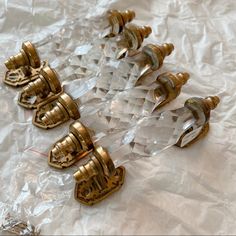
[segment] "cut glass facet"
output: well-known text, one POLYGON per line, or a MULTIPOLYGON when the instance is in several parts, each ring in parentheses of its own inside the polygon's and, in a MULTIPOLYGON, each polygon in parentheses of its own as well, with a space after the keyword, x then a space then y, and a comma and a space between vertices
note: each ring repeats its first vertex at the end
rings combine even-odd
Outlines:
MULTIPOLYGON (((167 111, 157 115, 148 117, 144 117, 138 121, 136 125, 134 124, 128 128, 128 122, 123 126, 123 130, 119 130, 108 133, 108 132, 104 135, 97 141, 99 145, 102 145, 106 147, 118 166, 122 164, 127 161, 134 156, 138 157, 147 157, 155 155, 160 152, 171 146, 176 144, 182 134, 190 128, 195 126, 195 118, 192 113, 188 108, 184 107, 179 109, 171 111, 167 111)), ((111 123, 116 120, 110 120, 111 123)))

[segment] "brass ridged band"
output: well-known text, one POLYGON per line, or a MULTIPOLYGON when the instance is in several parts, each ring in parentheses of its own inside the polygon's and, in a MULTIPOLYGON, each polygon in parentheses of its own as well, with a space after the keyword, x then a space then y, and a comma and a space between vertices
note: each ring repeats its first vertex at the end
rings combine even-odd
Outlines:
POLYGON ((31 42, 27 41, 22 44, 22 48, 19 53, 14 56, 12 56, 5 62, 5 66, 10 70, 12 69, 16 69, 22 66, 30 66, 34 68, 36 68, 40 67, 41 63, 40 64, 40 59, 38 55, 37 51, 33 44, 31 42))
POLYGON ((174 45, 170 43, 166 43, 162 45, 146 44, 148 45, 144 46, 142 50, 143 52, 144 53, 150 57, 150 61, 152 66, 151 68, 152 70, 156 70, 160 68, 163 64, 163 62, 166 56, 170 55, 174 49, 174 45))
MULTIPOLYGON (((116 10, 111 10, 109 11, 108 12, 108 19, 110 23, 111 26, 114 27, 116 23, 117 24, 119 25, 119 32, 116 33, 120 33, 123 29, 126 24, 134 19, 135 15, 135 12, 130 10, 127 10, 123 12, 116 10)), ((112 34, 112 36, 114 36, 113 33, 115 33, 116 32, 111 32, 112 34)))

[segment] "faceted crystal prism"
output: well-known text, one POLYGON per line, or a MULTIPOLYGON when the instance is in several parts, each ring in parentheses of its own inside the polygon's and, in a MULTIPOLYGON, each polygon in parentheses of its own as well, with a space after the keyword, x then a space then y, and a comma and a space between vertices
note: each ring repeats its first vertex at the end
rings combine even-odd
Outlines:
POLYGON ((133 142, 133 152, 139 154, 137 155, 142 155, 147 156, 154 155, 163 150, 177 143, 178 140, 183 133, 183 132, 187 130, 191 127, 198 128, 195 124, 196 119, 191 111, 188 108, 184 107, 179 109, 171 111, 163 112, 160 116, 156 117, 145 118, 139 122, 136 128, 135 135, 133 142))
POLYGON ((39 48, 43 47, 42 53, 50 51, 58 56, 62 55, 66 57, 69 57, 72 52, 73 54, 73 52, 78 45, 82 45, 87 43, 93 41, 93 38, 91 34, 91 30, 89 24, 89 22, 85 21, 81 21, 81 19, 75 19, 67 22, 57 31, 52 33, 38 41, 34 43, 36 47, 39 48))
MULTIPOLYGON (((69 20, 65 22, 59 30, 34 43, 36 47, 46 46, 48 44, 53 43, 54 49, 65 50, 69 49, 70 50, 76 46, 73 45, 78 45, 78 42, 82 43, 94 41, 99 35, 108 36, 113 36, 118 34, 122 31, 125 24, 133 20, 135 16, 134 12, 129 10, 122 12, 115 10, 111 10, 100 16, 94 17, 84 16, 80 16, 69 20)), ((87 7, 89 7, 90 3, 86 3, 87 7)))
POLYGON ((106 41, 106 39, 102 39, 92 43, 87 43, 79 46, 75 48, 74 52, 71 54, 69 58, 62 63, 55 64, 51 63, 55 66, 54 67, 58 72, 61 76, 63 78, 66 80, 83 79, 89 79, 93 76, 97 75, 99 73, 101 65, 103 64, 104 58, 101 46, 100 46, 103 41, 106 41))
POLYGON ((54 146, 50 153, 50 164, 56 167, 56 163, 52 163, 52 160, 59 163, 63 163, 63 167, 68 167, 79 159, 77 153, 81 153, 81 158, 87 152, 97 146, 104 146, 118 165, 130 160, 134 157, 139 158, 152 156, 173 145, 184 147, 197 140, 208 132, 209 126, 210 111, 216 107, 219 102, 219 97, 208 97, 206 98, 191 98, 186 101, 184 107, 178 109, 155 114, 148 117, 142 117, 135 123, 131 125, 128 121, 113 118, 106 116, 100 111, 81 118, 80 120, 73 123, 70 129, 71 133, 58 141, 54 146), (84 147, 82 152, 81 147, 82 143, 84 147), (84 145, 85 139, 88 145, 84 145))
POLYGON ((162 151, 172 145, 176 144, 181 135, 195 123, 195 119, 192 113, 189 109, 184 107, 173 111, 164 112, 158 115, 149 117, 145 117, 138 121, 137 125, 133 125, 130 129, 117 132, 105 136, 99 140, 98 139, 98 144, 106 147, 112 157, 114 152, 114 156, 118 155, 120 156, 115 158, 121 164, 119 160, 122 156, 122 161, 127 159, 127 155, 134 154, 138 157, 139 156, 150 156, 162 151))
POLYGON ((110 101, 110 106, 106 108, 105 113, 111 116, 111 119, 119 119, 122 121, 127 121, 131 122, 135 120, 141 116, 146 116, 151 114, 155 109, 157 107, 166 99, 168 95, 167 93, 161 84, 157 82, 153 84, 149 87, 145 86, 142 86, 119 93, 110 101), (157 93, 158 90, 158 95, 157 93))
MULTIPOLYGON (((106 39, 96 39, 94 42, 86 43, 76 47, 72 53, 69 58, 61 63, 52 63, 54 67, 58 72, 63 77, 67 80, 70 80, 86 78, 97 75, 97 74, 101 73, 100 79, 107 78, 110 73, 109 81, 116 80, 123 76, 126 76, 130 69, 133 65, 126 61, 119 63, 115 58, 114 54, 105 50, 110 50, 114 46, 114 42, 110 39, 104 38, 106 39), (124 70, 125 67, 129 68, 128 70, 124 70), (115 78, 113 80, 112 76, 114 74, 115 78)), ((101 81, 101 85, 105 83, 101 81)))
MULTIPOLYGON (((75 99, 77 99, 80 106, 80 111, 83 116, 93 115, 99 111, 101 117, 98 119, 102 119, 102 116, 111 123, 117 124, 116 129, 122 122, 129 123, 137 121, 140 117, 150 115, 153 111, 166 103, 171 101, 177 97, 180 93, 182 85, 186 83, 189 77, 188 73, 179 73, 175 75, 171 73, 164 73, 159 75, 155 81, 148 86, 140 86, 120 92, 116 94, 112 92, 119 90, 119 84, 108 83, 116 80, 110 80, 110 76, 94 77, 93 79, 87 80, 87 84, 82 81, 75 81, 65 86, 65 90, 75 99)), ((94 119, 96 123, 97 117, 94 119)), ((120 89, 124 89, 121 86, 120 89)))
POLYGON ((126 23, 130 22, 135 17, 135 13, 129 10, 122 12, 115 10, 110 10, 102 16, 89 18, 85 20, 80 17, 70 20, 64 24, 60 30, 51 34, 35 43, 36 47, 44 46, 44 49, 52 51, 56 56, 55 60, 50 63, 53 68, 64 78, 71 80, 85 77, 97 72, 99 67, 98 65, 102 55, 101 45, 104 45, 106 40, 100 41, 98 36, 104 28, 108 36, 114 36, 121 33, 126 23), (85 52, 81 52, 89 45, 91 47, 89 51, 85 52))
MULTIPOLYGON (((147 77, 153 72, 153 69, 157 70, 163 63, 164 58, 172 52, 174 48, 172 44, 163 44, 162 46, 154 45, 148 45, 144 47, 142 51, 136 51, 131 54, 133 55, 118 61, 110 57, 106 57, 106 65, 101 68, 101 77, 98 81, 97 87, 106 90, 107 97, 113 97, 116 93, 124 90, 129 89, 135 86, 140 82, 142 78, 147 77)), ((104 54, 107 55, 110 53, 105 51, 104 54)))
POLYGON ((171 146, 176 144, 181 140, 181 147, 185 146, 189 143, 193 142, 209 125, 210 111, 216 107, 219 102, 219 97, 208 97, 204 99, 200 98, 192 98, 187 100, 184 107, 170 111, 166 111, 156 115, 141 118, 138 122, 128 129, 124 129, 116 132, 109 132, 97 141, 98 144, 107 148, 110 154, 116 162, 117 166, 128 160, 133 156, 140 157, 146 157, 153 156, 171 146))
POLYGON ((99 78, 96 85, 98 91, 103 91, 104 100, 105 99, 110 99, 112 98, 119 92, 130 89, 136 86, 136 84, 139 78, 139 68, 137 64, 131 63, 127 60, 122 60, 119 62, 115 62, 115 61, 111 59, 112 60, 106 61, 106 66, 102 66, 100 73, 99 78))

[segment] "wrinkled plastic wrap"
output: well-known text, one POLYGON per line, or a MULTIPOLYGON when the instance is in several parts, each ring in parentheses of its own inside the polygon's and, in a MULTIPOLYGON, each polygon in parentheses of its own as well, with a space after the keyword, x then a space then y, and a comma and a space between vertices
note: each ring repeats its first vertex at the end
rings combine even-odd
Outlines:
MULTIPOLYGON (((133 161, 125 164, 127 172, 124 186, 119 191, 100 203, 92 207, 86 207, 75 201, 73 195, 75 181, 71 177, 78 167, 74 166, 67 170, 60 171, 50 168, 47 163, 47 154, 51 145, 68 132, 69 122, 57 128, 47 131, 38 129, 31 124, 32 112, 17 106, 18 90, 0 83, 0 126, 1 130, 0 143, 0 179, 1 183, 0 200, 0 224, 4 224, 8 216, 27 223, 30 229, 32 224, 43 234, 192 234, 236 234, 235 171, 236 167, 235 150, 235 120, 236 114, 235 105, 236 71, 235 19, 236 1, 230 0, 200 1, 196 0, 176 1, 136 0, 118 1, 20 1, 12 0, 1 2, 0 41, 1 57, 1 79, 5 74, 4 60, 18 51, 22 41, 28 40, 40 42, 61 29, 65 23, 78 18, 82 21, 87 16, 96 16, 111 8, 117 8, 121 10, 128 8, 135 10, 136 16, 135 23, 152 26, 153 32, 146 42, 154 42, 158 43, 171 42, 175 44, 175 51, 167 60, 161 71, 188 71, 191 76, 178 98, 162 109, 166 110, 181 107, 187 98, 194 96, 218 95, 221 99, 221 103, 211 115, 211 128, 207 136, 188 148, 183 149, 172 147, 152 158, 133 161)), ((69 53, 59 54, 49 43, 38 48, 41 59, 48 59, 51 65, 56 67, 60 60, 65 60, 69 53)), ((67 35, 75 43, 79 34, 67 35)), ((86 39, 82 34, 77 43, 86 39)))

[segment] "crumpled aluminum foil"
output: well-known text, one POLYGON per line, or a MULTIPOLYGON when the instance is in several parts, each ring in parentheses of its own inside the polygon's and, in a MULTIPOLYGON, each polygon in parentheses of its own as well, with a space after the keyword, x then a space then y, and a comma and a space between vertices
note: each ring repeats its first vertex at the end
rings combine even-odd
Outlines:
MULTIPOLYGON (((235 218, 236 214, 235 193, 235 170, 236 166, 235 153, 235 89, 236 48, 235 41, 236 32, 234 28, 236 3, 232 0, 199 1, 195 0, 177 1, 105 0, 95 1, 25 1, 7 0, 0 3, 1 22, 0 55, 1 79, 6 71, 3 63, 6 58, 18 52, 22 41, 30 40, 36 43, 59 31, 68 22, 78 18, 83 22, 86 17, 97 16, 111 8, 117 8, 121 10, 128 8, 135 10, 136 14, 135 23, 151 25, 154 31, 146 42, 173 42, 175 46, 174 54, 168 58, 160 73, 167 70, 176 71, 186 71, 192 74, 188 84, 183 87, 181 96, 164 108, 164 110, 181 107, 186 99, 193 96, 219 95, 222 103, 212 112, 210 133, 206 137, 188 148, 184 149, 173 147, 153 158, 136 160, 126 164, 127 174, 125 183, 121 190, 99 204, 92 207, 86 207, 75 201, 73 197, 74 180, 71 175, 77 170, 76 166, 64 171, 55 170, 47 166, 47 152, 52 144, 67 133, 69 123, 48 131, 40 130, 31 124, 32 112, 23 109, 16 104, 19 89, 14 89, 0 83, 0 127, 1 131, 0 142, 0 179, 1 183, 0 202, 0 224, 1 226, 9 213, 14 219, 33 225, 44 234, 162 234, 235 234, 235 218)), ((69 54, 61 54, 48 43, 38 48, 42 59, 48 59, 52 66, 65 59, 69 54)), ((72 35, 73 43, 78 39, 72 35)))

